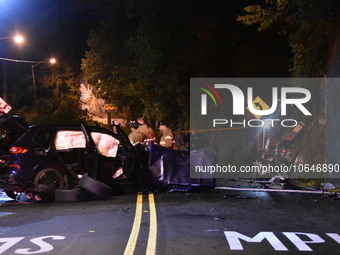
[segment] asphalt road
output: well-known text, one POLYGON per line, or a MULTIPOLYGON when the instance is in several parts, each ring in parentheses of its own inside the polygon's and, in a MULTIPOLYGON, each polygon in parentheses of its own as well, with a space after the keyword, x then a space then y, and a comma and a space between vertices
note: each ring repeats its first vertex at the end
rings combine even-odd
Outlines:
POLYGON ((340 200, 322 194, 304 194, 273 192, 250 192, 213 190, 208 192, 196 193, 186 193, 126 194, 112 197, 108 200, 100 201, 89 201, 74 203, 46 203, 22 204, 12 201, 2 202, 0 208, 0 254, 68 254, 72 255, 113 254, 247 254, 340 254, 340 200))

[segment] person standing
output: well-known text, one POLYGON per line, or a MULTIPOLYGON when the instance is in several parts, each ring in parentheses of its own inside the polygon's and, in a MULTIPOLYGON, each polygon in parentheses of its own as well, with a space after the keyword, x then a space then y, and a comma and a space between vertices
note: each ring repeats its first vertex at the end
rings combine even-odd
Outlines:
POLYGON ((149 139, 153 141, 155 138, 155 134, 152 128, 147 125, 143 118, 139 117, 137 120, 138 124, 139 124, 138 131, 139 131, 145 135, 146 139, 149 139))
POLYGON ((143 118, 141 117, 137 118, 137 120, 139 125, 138 130, 140 132, 145 135, 145 145, 148 145, 155 140, 155 133, 151 127, 147 125, 143 118))
POLYGON ((128 137, 130 141, 133 145, 135 145, 139 143, 142 144, 144 141, 145 137, 138 129, 138 123, 135 121, 130 121, 130 123, 128 125, 130 126, 131 132, 128 137))
POLYGON ((158 123, 158 127, 161 132, 161 136, 159 144, 164 147, 173 149, 174 147, 174 135, 172 131, 167 125, 164 121, 159 121, 158 123))

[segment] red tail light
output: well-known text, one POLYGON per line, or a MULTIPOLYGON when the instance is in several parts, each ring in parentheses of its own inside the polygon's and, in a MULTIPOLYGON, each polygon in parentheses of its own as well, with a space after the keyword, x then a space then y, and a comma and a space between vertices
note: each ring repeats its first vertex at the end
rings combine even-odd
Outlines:
POLYGON ((20 165, 14 164, 9 164, 8 167, 13 169, 20 170, 20 165))
POLYGON ((23 154, 27 152, 28 150, 28 148, 24 147, 10 147, 9 152, 12 154, 23 154))

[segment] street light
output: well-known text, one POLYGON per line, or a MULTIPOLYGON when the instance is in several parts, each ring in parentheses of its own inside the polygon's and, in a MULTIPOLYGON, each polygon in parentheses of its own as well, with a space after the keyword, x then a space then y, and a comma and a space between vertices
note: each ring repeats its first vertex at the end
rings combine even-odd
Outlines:
POLYGON ((18 35, 14 37, 14 41, 19 44, 23 43, 24 42, 24 38, 20 35, 18 35))
POLYGON ((4 37, 0 37, 0 40, 9 39, 11 39, 15 41, 13 42, 20 44, 24 42, 24 37, 20 35, 15 35, 17 36, 10 36, 4 37))
POLYGON ((36 86, 35 77, 34 67, 42 63, 48 63, 53 64, 57 63, 56 59, 54 58, 52 58, 48 61, 42 61, 34 63, 31 64, 32 76, 33 85, 34 95, 34 99, 35 101, 34 100, 35 104, 37 100, 36 90, 36 86))
MULTIPOLYGON (((6 102, 7 98, 7 78, 6 63, 7 62, 3 61, 3 98, 6 102)), ((20 35, 15 35, 17 36, 13 36, 1 37, 0 40, 10 39, 14 40, 15 43, 20 44, 24 42, 24 38, 20 35)))
MULTIPOLYGON (((5 64, 6 61, 20 63, 27 63, 31 64, 32 76, 33 85, 34 95, 34 99, 36 103, 37 98, 36 93, 36 87, 35 76, 34 67, 40 64, 45 63, 49 64, 53 64, 57 63, 56 59, 54 58, 52 58, 48 61, 37 61, 19 60, 15 59, 5 58, 0 57, 0 60, 3 60, 5 64)), ((5 91, 5 87, 4 90, 4 99, 6 102, 5 98, 7 97, 7 85, 6 87, 6 94, 5 91)))

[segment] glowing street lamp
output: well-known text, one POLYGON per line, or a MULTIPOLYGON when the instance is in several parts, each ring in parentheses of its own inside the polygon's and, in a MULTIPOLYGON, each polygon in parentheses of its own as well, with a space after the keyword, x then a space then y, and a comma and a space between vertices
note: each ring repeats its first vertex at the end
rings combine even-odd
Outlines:
MULTIPOLYGON (((3 98, 6 102, 7 98, 7 78, 6 63, 7 62, 3 61, 3 98)), ((24 37, 20 35, 15 35, 17 36, 12 36, 0 37, 0 40, 10 39, 14 40, 15 43, 20 44, 24 42, 24 37)))
MULTIPOLYGON (((36 61, 22 60, 6 58, 0 57, 0 60, 3 60, 5 64, 6 61, 20 63, 27 63, 31 64, 32 76, 33 85, 34 95, 34 99, 36 103, 37 98, 36 93, 36 87, 35 76, 34 67, 38 65, 43 63, 48 64, 56 64, 57 62, 58 61, 54 58, 49 59, 51 60, 45 61, 36 61)), ((4 99, 6 102, 7 96, 7 80, 6 83, 6 87, 4 87, 4 99)), ((4 84, 5 86, 5 83, 4 84)))
POLYGON ((24 37, 20 35, 15 35, 17 36, 12 36, 0 37, 0 40, 8 39, 12 39, 15 43, 21 44, 22 43, 25 41, 24 37))
POLYGON ((16 43, 20 44, 24 42, 24 38, 20 35, 18 35, 13 38, 16 43))

